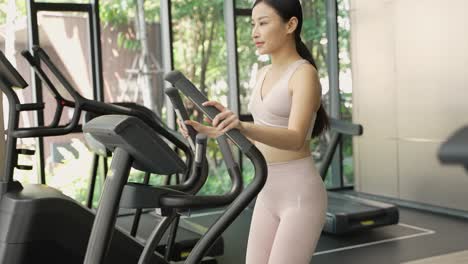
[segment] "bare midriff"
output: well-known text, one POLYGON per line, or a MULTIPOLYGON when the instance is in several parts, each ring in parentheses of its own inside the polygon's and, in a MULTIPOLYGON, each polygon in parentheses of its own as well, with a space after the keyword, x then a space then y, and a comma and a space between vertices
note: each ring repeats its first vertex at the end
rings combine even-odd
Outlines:
POLYGON ((267 163, 269 164, 274 163, 278 163, 305 158, 311 155, 309 140, 307 140, 304 145, 301 149, 296 151, 279 149, 259 142, 255 142, 255 146, 259 149, 264 156, 267 163))

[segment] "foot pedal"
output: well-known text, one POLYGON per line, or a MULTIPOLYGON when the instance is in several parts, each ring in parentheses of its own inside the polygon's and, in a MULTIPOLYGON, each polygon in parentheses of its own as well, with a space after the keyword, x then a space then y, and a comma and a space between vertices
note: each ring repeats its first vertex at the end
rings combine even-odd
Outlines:
POLYGON ((33 168, 33 166, 29 165, 17 165, 15 166, 17 169, 24 170, 32 170, 33 168))
POLYGON ((24 155, 33 155, 35 154, 35 150, 25 149, 17 149, 17 154, 24 155))
POLYGON ((45 104, 43 103, 28 103, 26 104, 16 104, 16 110, 19 111, 35 111, 42 110, 45 108, 45 104))

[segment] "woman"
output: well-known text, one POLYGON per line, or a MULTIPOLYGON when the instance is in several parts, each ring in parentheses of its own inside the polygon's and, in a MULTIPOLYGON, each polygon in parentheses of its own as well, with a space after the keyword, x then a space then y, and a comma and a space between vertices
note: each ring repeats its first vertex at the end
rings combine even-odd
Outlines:
MULTIPOLYGON (((309 264, 324 224, 327 205, 327 194, 320 176, 311 157, 310 138, 318 136, 328 125, 328 118, 321 104, 321 89, 315 64, 309 51, 300 38, 302 23, 302 10, 299 0, 257 0, 254 4, 252 12, 252 38, 260 54, 268 54, 271 58, 271 64, 259 70, 256 84, 248 107, 254 118, 254 124, 239 121, 239 117, 216 101, 205 102, 204 106, 213 106, 222 111, 211 122, 211 126, 206 126, 194 121, 186 121, 185 124, 193 126, 194 129, 211 137, 216 137, 235 127, 252 140, 265 157, 268 164, 268 180, 257 198, 250 229, 246 258, 246 264, 309 264)), ((186 138, 188 132, 182 131, 186 138)))

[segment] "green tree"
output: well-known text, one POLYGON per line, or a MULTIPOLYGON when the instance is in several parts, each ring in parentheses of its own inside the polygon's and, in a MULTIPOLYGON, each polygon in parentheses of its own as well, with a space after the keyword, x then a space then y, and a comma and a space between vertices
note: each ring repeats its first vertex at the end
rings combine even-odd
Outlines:
MULTIPOLYGON (((227 63, 225 29, 223 13, 224 0, 172 0, 173 49, 175 68, 181 71, 190 79, 211 99, 225 101, 229 87, 226 86, 227 77, 227 63)), ((303 40, 311 50, 319 69, 320 77, 327 77, 326 56, 327 45, 326 40, 326 17, 325 0, 308 0, 302 1, 304 15, 303 40)), ((139 45, 132 27, 135 20, 135 0, 100 0, 100 16, 103 27, 110 27, 116 30, 127 28, 131 29, 119 33, 118 41, 121 47, 132 50, 139 50, 139 45)), ((251 32, 250 17, 237 17, 237 27, 238 49, 241 102, 246 102, 249 95, 248 83, 252 76, 252 66, 257 63, 260 67, 269 62, 261 61, 255 53, 255 48, 251 39, 251 32)), ((209 183, 203 192, 221 192, 229 188, 227 173, 222 163, 222 157, 215 143, 212 139, 209 143, 208 155, 210 159, 210 174, 209 183)), ((340 51, 349 54, 349 26, 348 11, 344 7, 349 0, 338 0, 338 18, 340 51)), ((145 19, 147 23, 157 23, 160 19, 160 0, 145 0, 145 19)), ((236 0, 236 7, 247 8, 252 6, 252 0, 236 0)), ((0 0, 0 23, 4 22, 6 17, 4 7, 7 0, 0 0)), ((24 16, 26 12, 24 0, 17 0, 18 14, 24 16)), ((339 68, 343 71, 350 68, 350 62, 341 60, 339 68)), ((89 2, 87 1, 72 0, 66 1, 62 0, 53 2, 89 2)), ((191 109, 192 115, 200 120, 201 116, 191 109)), ((142 178, 141 174, 135 174, 137 179, 142 178)), ((346 100, 350 101, 350 95, 346 95, 346 100)), ((342 109, 350 114, 349 108, 342 109)), ((349 147, 345 151, 349 153, 349 147)), ((252 170, 251 165, 248 170, 252 170)))

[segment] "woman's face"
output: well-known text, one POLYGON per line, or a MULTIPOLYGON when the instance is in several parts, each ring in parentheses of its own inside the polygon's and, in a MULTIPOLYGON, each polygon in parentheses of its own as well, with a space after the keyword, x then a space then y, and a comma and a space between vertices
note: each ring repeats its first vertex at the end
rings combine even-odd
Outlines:
POLYGON ((252 13, 252 35, 253 41, 257 49, 259 54, 271 54, 285 43, 285 41, 288 41, 288 35, 290 35, 288 28, 288 23, 285 23, 282 18, 278 15, 274 9, 268 5, 264 3, 259 3, 253 8, 252 13))

